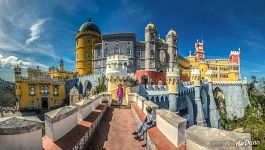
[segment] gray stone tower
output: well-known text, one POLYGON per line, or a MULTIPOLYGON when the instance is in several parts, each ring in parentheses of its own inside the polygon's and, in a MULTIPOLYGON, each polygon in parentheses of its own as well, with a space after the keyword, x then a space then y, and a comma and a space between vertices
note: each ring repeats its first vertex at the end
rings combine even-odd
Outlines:
POLYGON ((195 99, 197 111, 197 115, 196 119, 197 125, 204 126, 206 126, 206 122, 204 114, 202 107, 202 103, 200 91, 201 91, 201 76, 200 76, 201 74, 199 69, 192 69, 191 74, 191 80, 194 84, 195 92, 195 99))
POLYGON ((145 28, 145 70, 155 70, 156 66, 155 64, 156 56, 156 46, 157 36, 157 32, 156 28, 153 24, 149 23, 145 28))
POLYGON ((171 29, 168 33, 166 37, 166 43, 168 44, 168 48, 167 50, 169 57, 169 68, 173 68, 172 67, 177 65, 176 58, 178 53, 177 49, 177 45, 178 39, 177 35, 175 31, 171 29))
POLYGON ((179 93, 179 73, 177 67, 178 66, 173 66, 175 67, 171 67, 167 69, 167 74, 166 74, 168 90, 169 96, 168 95, 169 106, 169 110, 171 110, 173 112, 177 112, 177 101, 179 93))

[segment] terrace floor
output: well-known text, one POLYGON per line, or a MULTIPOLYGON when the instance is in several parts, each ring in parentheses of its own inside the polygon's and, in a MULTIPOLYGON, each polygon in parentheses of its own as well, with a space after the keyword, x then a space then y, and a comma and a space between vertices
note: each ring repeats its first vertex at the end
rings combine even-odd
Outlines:
POLYGON ((88 146, 87 149, 92 150, 100 150, 104 149, 111 150, 143 150, 147 148, 141 146, 146 143, 143 142, 145 141, 139 141, 134 139, 132 132, 134 132, 137 127, 132 113, 130 109, 123 108, 123 106, 120 110, 119 108, 115 106, 111 106, 107 111, 102 120, 100 124, 88 146))

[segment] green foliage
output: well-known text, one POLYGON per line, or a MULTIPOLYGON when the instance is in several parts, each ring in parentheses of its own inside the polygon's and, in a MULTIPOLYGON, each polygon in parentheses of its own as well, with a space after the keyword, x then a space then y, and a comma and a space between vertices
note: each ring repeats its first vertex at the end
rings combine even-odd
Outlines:
POLYGON ((254 76, 251 77, 251 82, 247 85, 247 89, 249 97, 250 102, 250 106, 247 107, 245 111, 245 116, 242 118, 238 118, 234 117, 233 119, 228 119, 226 113, 221 111, 219 106, 218 108, 221 116, 221 124, 224 130, 233 130, 237 128, 244 128, 244 131, 250 133, 251 135, 252 140, 259 141, 262 143, 252 149, 254 149, 258 150, 265 149, 265 97, 265 78, 258 79, 254 76))
POLYGON ((17 99, 16 98, 15 93, 15 89, 8 86, 6 86, 0 83, 0 106, 7 107, 14 107, 16 104, 17 99))
POLYGON ((98 86, 96 86, 96 89, 97 93, 105 92, 107 89, 105 81, 106 81, 106 77, 107 76, 103 75, 99 78, 98 77, 98 81, 96 82, 98 82, 98 86))

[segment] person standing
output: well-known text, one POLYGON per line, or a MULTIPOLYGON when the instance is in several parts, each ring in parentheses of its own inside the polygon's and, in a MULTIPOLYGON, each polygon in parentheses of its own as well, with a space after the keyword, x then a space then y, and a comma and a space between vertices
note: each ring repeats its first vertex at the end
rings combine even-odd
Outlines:
POLYGON ((118 87, 116 95, 117 95, 119 108, 121 108, 123 98, 124 94, 124 92, 121 84, 119 84, 118 87))

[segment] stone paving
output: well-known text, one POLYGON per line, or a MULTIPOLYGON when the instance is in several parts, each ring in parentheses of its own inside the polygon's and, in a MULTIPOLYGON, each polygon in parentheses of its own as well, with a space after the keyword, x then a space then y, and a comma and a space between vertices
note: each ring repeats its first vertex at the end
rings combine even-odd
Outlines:
POLYGON ((115 106, 111 106, 108 111, 107 111, 100 124, 100 125, 92 139, 87 148, 89 150, 100 150, 104 149, 109 150, 142 150, 146 149, 146 147, 142 147, 142 144, 145 144, 144 141, 139 141, 135 140, 132 134, 137 127, 134 119, 130 109, 127 109, 123 107, 120 110, 119 108, 115 106))

